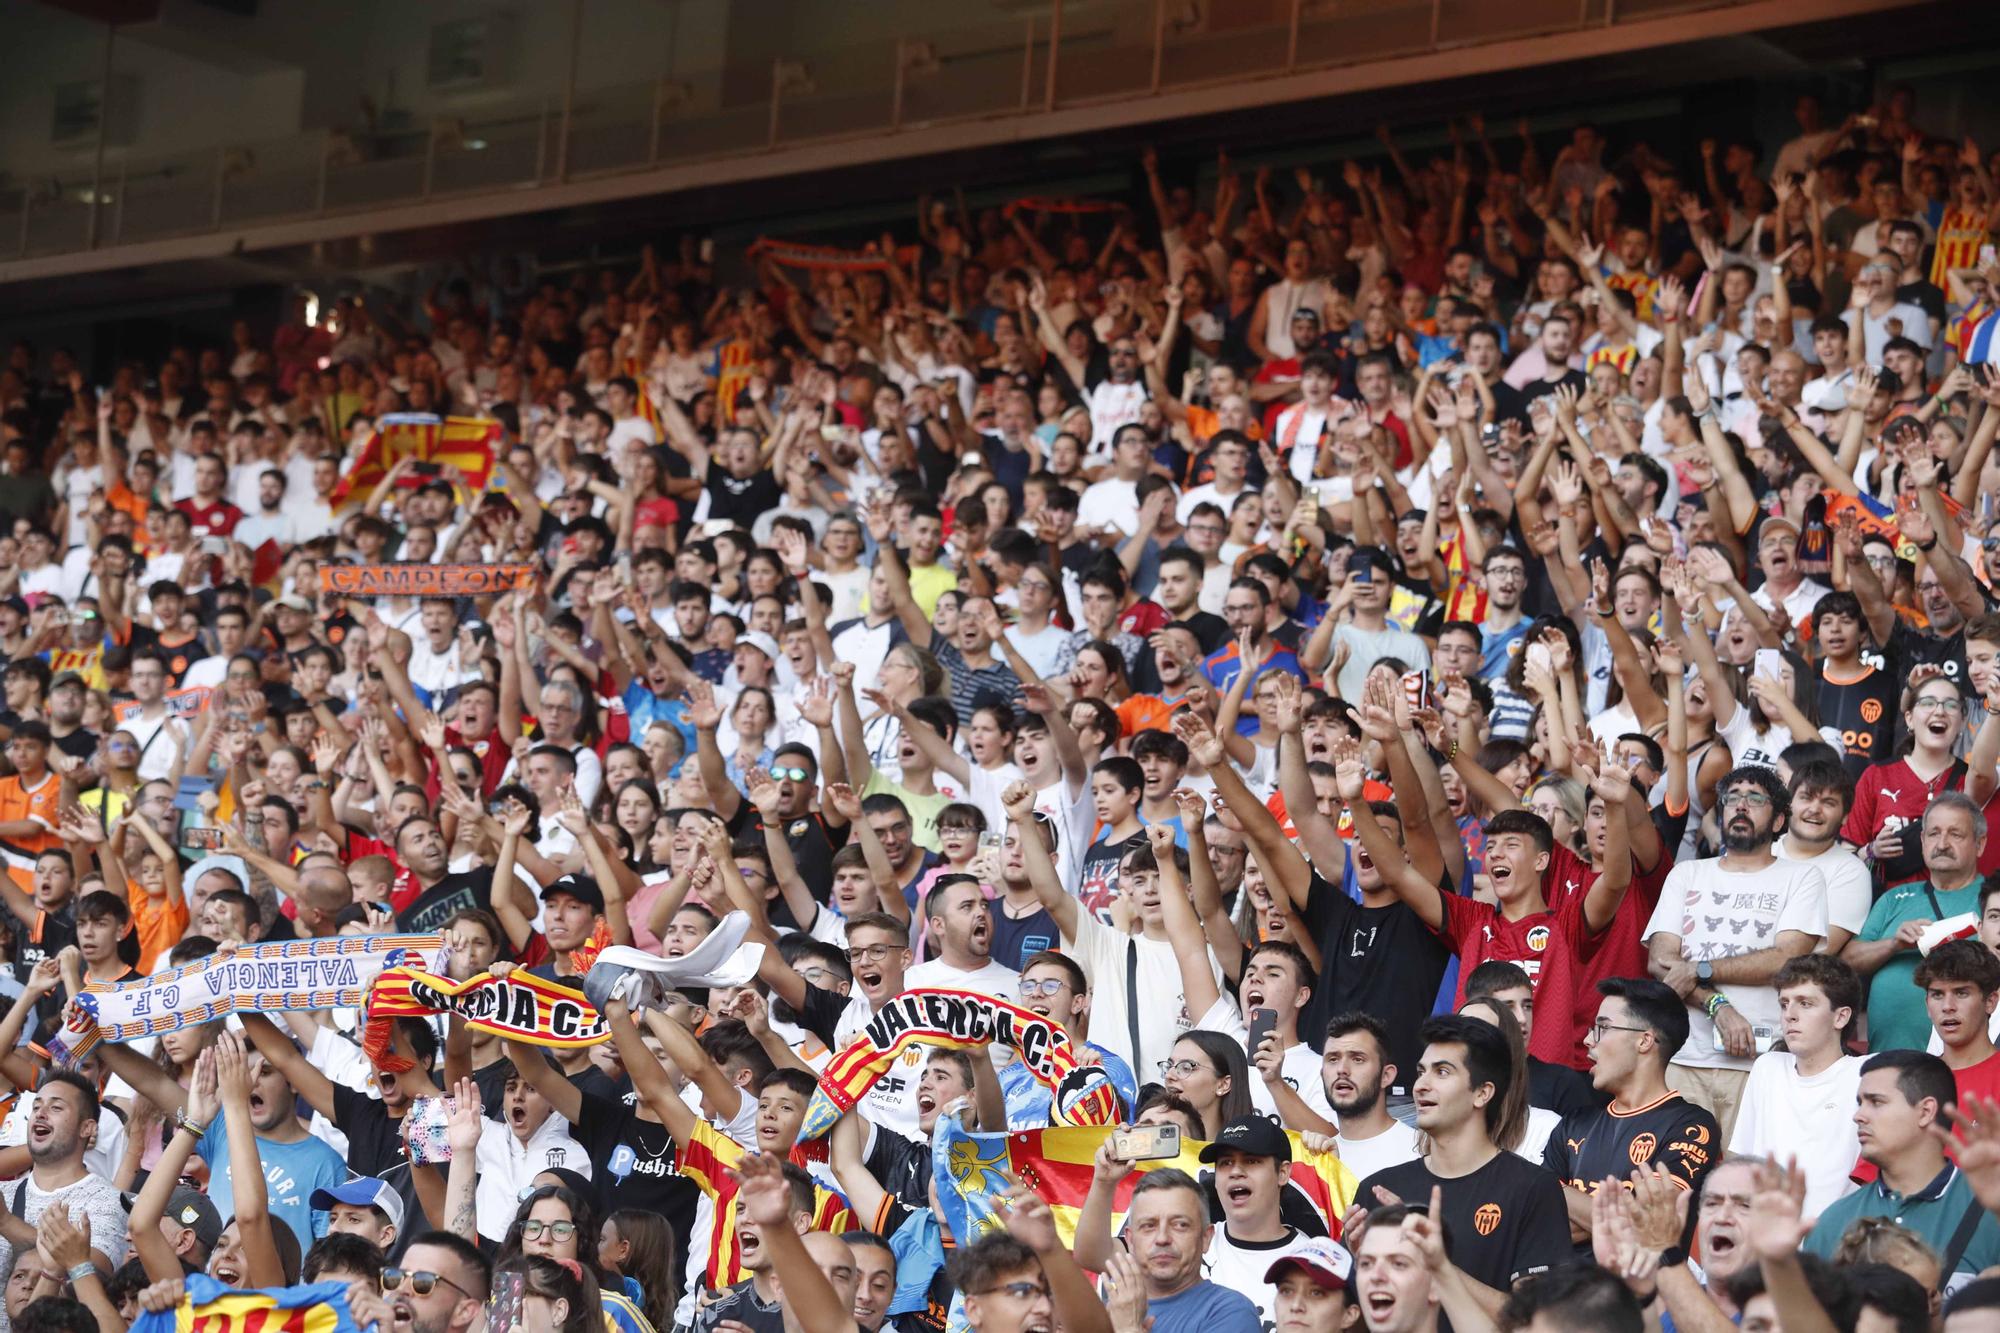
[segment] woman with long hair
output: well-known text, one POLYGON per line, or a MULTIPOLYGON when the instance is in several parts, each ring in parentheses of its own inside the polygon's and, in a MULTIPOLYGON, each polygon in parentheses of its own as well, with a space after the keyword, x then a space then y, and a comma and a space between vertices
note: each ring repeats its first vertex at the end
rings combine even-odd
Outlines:
MULTIPOLYGON (((593 1203, 577 1190, 561 1184, 538 1184, 520 1204, 498 1251, 496 1267, 527 1257, 579 1265, 596 1304, 601 1306, 606 1333, 655 1333, 655 1328, 638 1305, 623 1294, 621 1282, 605 1285, 601 1277, 598 1250, 601 1233, 593 1203)), ((587 1323, 564 1331, 570 1333, 595 1326, 587 1323)))
POLYGON ((1204 1137, 1212 1141, 1229 1122, 1251 1113, 1253 1108, 1248 1081, 1251 1076, 1243 1047, 1228 1035, 1204 1029, 1193 1029, 1183 1033, 1159 1069, 1162 1085, 1194 1106, 1202 1117, 1204 1137))
POLYGON ((1506 1005, 1489 996, 1466 1001, 1457 1012, 1497 1027, 1506 1038, 1511 1055, 1512 1077, 1502 1104, 1502 1113, 1493 1135, 1496 1146, 1539 1164, 1549 1138, 1561 1122, 1561 1117, 1547 1108, 1531 1107, 1528 1100, 1529 1078, 1524 1037, 1520 1025, 1506 1005))
POLYGON ((656 1330, 673 1328, 673 1294, 677 1289, 675 1261, 676 1239, 672 1226, 656 1212, 627 1207, 613 1212, 602 1223, 598 1251, 601 1268, 619 1281, 626 1296, 637 1302, 656 1330))

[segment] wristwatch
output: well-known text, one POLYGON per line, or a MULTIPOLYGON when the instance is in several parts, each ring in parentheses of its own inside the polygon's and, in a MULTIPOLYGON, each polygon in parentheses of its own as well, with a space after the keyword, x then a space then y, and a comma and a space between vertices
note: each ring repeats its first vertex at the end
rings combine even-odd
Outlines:
POLYGON ((1707 961, 1698 962, 1695 968, 1696 981, 1705 988, 1712 985, 1714 970, 1711 962, 1707 961))

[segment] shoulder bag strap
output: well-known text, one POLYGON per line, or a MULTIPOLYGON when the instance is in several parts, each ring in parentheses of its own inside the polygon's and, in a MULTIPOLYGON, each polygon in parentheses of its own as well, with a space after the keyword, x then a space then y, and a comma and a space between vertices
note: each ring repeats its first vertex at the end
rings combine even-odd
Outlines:
POLYGON ((1975 1198, 1968 1206, 1952 1236, 1943 1258, 1941 1268, 1941 1281, 1947 1282, 1965 1253, 1981 1219, 1986 1215, 1983 1205, 1975 1198))
POLYGON ((1141 1041, 1138 1015, 1139 1001, 1137 990, 1137 957, 1136 940, 1128 938, 1126 969, 1126 988, 1128 1031, 1135 1077, 1141 1077, 1140 1072, 1144 1067, 1141 1055, 1141 1041))

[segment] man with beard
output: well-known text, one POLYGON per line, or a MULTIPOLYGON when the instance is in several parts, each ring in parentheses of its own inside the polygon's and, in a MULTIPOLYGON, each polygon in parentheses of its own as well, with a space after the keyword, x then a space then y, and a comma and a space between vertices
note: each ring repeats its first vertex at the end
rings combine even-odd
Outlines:
POLYGON ((1566 1117, 1549 1140, 1543 1163, 1565 1181, 1572 1236, 1587 1245, 1593 1226, 1592 1194, 1607 1177, 1623 1178, 1631 1166, 1657 1165, 1671 1174, 1676 1185, 1695 1192, 1722 1145, 1713 1116, 1668 1088, 1664 1076, 1669 1056, 1687 1040, 1687 1012, 1677 993, 1651 978, 1615 978, 1598 981, 1598 1015, 1587 1037, 1594 1089, 1611 1097, 1609 1106, 1566 1117))
POLYGON ((416 1236, 401 1257, 400 1279, 392 1286, 385 1275, 381 1285, 394 1316, 394 1333, 466 1333, 482 1324, 492 1268, 475 1244, 451 1232, 429 1231, 416 1236), (428 1273, 438 1279, 419 1295, 413 1275, 428 1273))
MULTIPOLYGON (((260 1012, 240 1015, 244 1031, 268 1064, 275 1066, 311 1107, 347 1137, 347 1164, 358 1176, 379 1178, 402 1199, 403 1213, 419 1224, 424 1216, 411 1175, 402 1121, 414 1099, 442 1095, 431 1074, 439 1046, 432 1026, 417 1019, 396 1019, 391 1036, 391 1053, 410 1066, 400 1073, 377 1067, 374 1072, 378 1098, 332 1079, 296 1048, 290 1036, 260 1012)), ((370 1236, 386 1248, 392 1242, 370 1236)))
POLYGON ((977 879, 971 876, 945 877, 925 895, 924 908, 930 938, 939 949, 937 957, 909 969, 905 984, 910 987, 942 987, 972 991, 1010 1000, 1018 990, 1019 972, 992 957, 994 926, 991 909, 977 879))
MULTIPOLYGON (((325 1142, 313 1136, 295 1111, 299 1094, 280 1068, 260 1052, 249 1058, 249 1115, 267 1184, 269 1216, 288 1225, 302 1247, 326 1232, 325 1214, 313 1210, 310 1201, 314 1191, 336 1189, 350 1177, 345 1160, 325 1142)), ((111 1070, 167 1115, 181 1114, 187 1106, 188 1090, 153 1062, 124 1045, 104 1043, 97 1048, 111 1070)), ((224 1109, 219 1110, 202 1135, 194 1151, 210 1166, 209 1194, 224 1220, 235 1216, 224 1109)))
POLYGON ((1690 1009, 1690 1032, 1666 1071, 1666 1085, 1713 1110, 1722 1143, 1728 1142, 1752 1060, 1771 1045, 1782 1025, 1773 978, 1785 961, 1813 950, 1826 935, 1826 881, 1816 865, 1778 859, 1773 846, 1789 820, 1789 795, 1772 770, 1748 765, 1731 771, 1716 788, 1724 851, 1719 858, 1681 862, 1670 872, 1646 931, 1651 975, 1671 986, 1690 1009))
POLYGON ((9 1190, 4 1213, 0 1213, 0 1270, 10 1270, 15 1249, 35 1249, 37 1238, 34 1224, 49 1207, 60 1202, 73 1220, 88 1218, 93 1261, 105 1273, 123 1263, 127 1247, 126 1215, 118 1192, 107 1179, 92 1173, 84 1163, 85 1154, 95 1142, 99 1119, 99 1098, 90 1080, 79 1072, 52 1069, 41 1080, 29 1120, 27 1142, 31 1168, 20 1185, 9 1190))
MULTIPOLYGON (((1336 1015, 1327 1025, 1322 1058, 1321 1080, 1326 1103, 1338 1118, 1338 1131, 1329 1138, 1329 1146, 1359 1179, 1418 1158, 1420 1140, 1414 1128, 1389 1114, 1385 1101, 1400 1072, 1390 1060, 1387 1028, 1371 1014, 1351 1011, 1336 1015)), ((1300 1125, 1287 1110, 1286 1123, 1296 1129, 1300 1125)), ((1318 1146, 1316 1137, 1306 1139, 1308 1146, 1318 1146)))
MULTIPOLYGON (((1041 902, 1028 876, 1021 843, 1024 828, 1010 820, 1005 828, 998 864, 999 897, 995 901, 989 956, 1003 966, 1019 965, 1025 970, 1027 959, 1055 947, 1059 937, 1058 927, 1041 902)), ((1053 817, 1029 806, 1034 832, 1049 855, 1056 858, 1060 840, 1053 817)), ((1045 733, 1037 746, 1047 747, 1045 733)))
MULTIPOLYGON (((452 873, 449 868, 449 850, 435 821, 426 814, 410 817, 394 832, 395 858, 410 872, 415 892, 412 900, 398 915, 398 928, 414 934, 438 929, 446 919, 469 907, 490 911, 494 875, 492 866, 477 866, 464 872, 452 873)), ((507 891, 527 895, 519 880, 504 886, 507 891)), ((536 913, 531 900, 522 905, 523 915, 531 917, 536 913)))
POLYGON ((1925 931, 1938 920, 1980 911, 1981 880, 1977 867, 1988 829, 1983 813, 1963 792, 1945 791, 1934 797, 1922 816, 1921 846, 1924 877, 1895 887, 1877 899, 1861 929, 1840 955, 1868 984, 1868 1027, 1872 1049, 1924 1048, 1931 1030, 1923 993, 1913 982, 1920 959, 1918 943, 1925 931))

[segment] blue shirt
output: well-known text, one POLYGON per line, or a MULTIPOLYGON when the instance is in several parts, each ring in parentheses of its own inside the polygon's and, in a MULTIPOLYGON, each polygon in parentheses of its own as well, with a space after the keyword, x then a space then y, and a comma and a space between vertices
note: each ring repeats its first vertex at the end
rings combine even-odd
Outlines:
POLYGON ((1493 681, 1504 677, 1516 649, 1532 622, 1524 618, 1506 630, 1496 631, 1482 626, 1483 657, 1480 674, 1482 679, 1493 681))
POLYGON ((1182 1293, 1166 1299, 1150 1298, 1146 1307, 1153 1320, 1152 1333, 1262 1333, 1262 1318, 1257 1306, 1241 1293, 1202 1279, 1182 1293))
MULTIPOLYGON (((1303 670, 1294 651, 1274 645, 1246 688, 1246 698, 1237 723, 1237 732, 1242 735, 1253 735, 1259 726, 1255 712, 1249 705, 1249 693, 1254 691, 1257 677, 1274 670, 1286 671, 1300 678, 1302 682, 1310 684, 1310 676, 1303 670)), ((1242 670, 1241 660, 1234 638, 1224 647, 1204 660, 1202 669, 1204 675, 1219 692, 1226 693, 1242 670)))
MULTIPOLYGON (((309 1135, 294 1143, 279 1142, 258 1135, 256 1144, 264 1171, 270 1215, 288 1224, 304 1250, 327 1231, 328 1213, 311 1209, 310 1198, 315 1190, 337 1188, 350 1177, 344 1159, 325 1142, 309 1135)), ((219 1111, 195 1149, 211 1169, 208 1192, 225 1224, 235 1215, 224 1114, 219 1111)))

